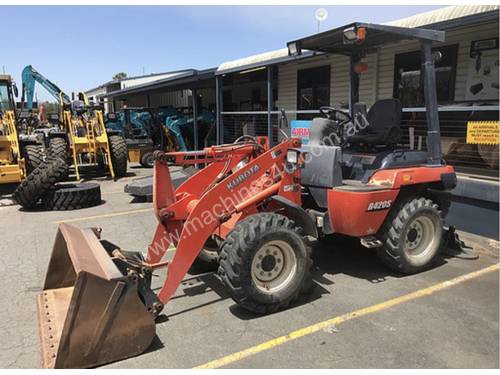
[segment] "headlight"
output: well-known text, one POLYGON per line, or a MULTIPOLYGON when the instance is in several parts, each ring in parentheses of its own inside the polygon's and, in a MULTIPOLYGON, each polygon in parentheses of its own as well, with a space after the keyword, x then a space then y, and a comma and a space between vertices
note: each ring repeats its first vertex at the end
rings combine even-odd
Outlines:
POLYGON ((297 164, 298 162, 298 158, 299 152, 296 150, 287 150, 287 153, 286 158, 287 162, 293 164, 297 164))

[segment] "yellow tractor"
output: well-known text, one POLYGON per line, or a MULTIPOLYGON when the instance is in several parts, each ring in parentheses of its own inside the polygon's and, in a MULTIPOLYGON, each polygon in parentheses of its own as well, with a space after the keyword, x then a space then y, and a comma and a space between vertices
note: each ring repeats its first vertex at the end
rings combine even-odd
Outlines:
POLYGON ((28 136, 21 140, 16 127, 16 120, 14 96, 17 96, 17 88, 9 75, 0 75, 0 184, 18 183, 22 180, 43 161, 44 153, 43 146, 39 145, 36 139, 28 136))
POLYGON ((26 104, 28 110, 32 109, 36 82, 43 87, 60 103, 58 119, 59 126, 44 130, 45 144, 49 151, 49 154, 60 157, 64 160, 73 163, 77 180, 80 180, 80 168, 84 165, 93 165, 108 169, 111 177, 122 177, 126 174, 127 166, 127 148, 124 138, 117 132, 106 131, 103 118, 102 107, 91 105, 84 93, 80 92, 76 101, 74 95, 71 99, 59 87, 44 76, 30 65, 24 68, 22 73, 23 85, 22 102, 26 104))
POLYGON ((48 144, 49 154, 71 161, 75 168, 76 179, 80 180, 80 173, 79 168, 83 165, 97 166, 108 170, 112 178, 122 177, 126 175, 127 167, 127 146, 124 138, 117 132, 107 131, 105 126, 101 107, 90 104, 85 94, 80 92, 77 100, 72 100, 70 104, 66 104, 61 100, 61 121, 62 129, 52 131, 48 133, 48 144))

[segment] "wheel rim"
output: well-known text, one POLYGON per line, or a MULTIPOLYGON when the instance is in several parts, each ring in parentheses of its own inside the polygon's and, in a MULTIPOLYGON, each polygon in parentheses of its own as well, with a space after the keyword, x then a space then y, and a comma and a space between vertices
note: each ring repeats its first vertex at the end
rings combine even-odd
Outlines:
POLYGON ((434 221, 429 216, 419 216, 410 223, 405 238, 405 250, 409 256, 417 258, 426 257, 428 253, 432 251, 437 240, 435 235, 436 233, 436 226, 434 221))
POLYGON ((274 293, 286 287, 292 280, 297 268, 297 259, 292 248, 287 242, 280 240, 275 240, 266 243, 256 252, 252 261, 251 270, 252 279, 258 289, 266 293, 274 293))

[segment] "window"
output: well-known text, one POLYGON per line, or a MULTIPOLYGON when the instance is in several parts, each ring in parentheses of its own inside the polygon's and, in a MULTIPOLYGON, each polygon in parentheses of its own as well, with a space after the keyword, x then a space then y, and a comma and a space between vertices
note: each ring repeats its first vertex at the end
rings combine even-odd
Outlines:
MULTIPOLYGON (((400 99, 404 107, 420 107, 424 105, 424 97, 420 71, 421 67, 421 60, 420 51, 397 54, 395 57, 395 66, 394 89, 393 91, 394 97, 400 99)), ((436 63, 436 76, 437 96, 439 104, 446 104, 454 101, 455 77, 458 45, 438 47, 432 50, 441 52, 442 56, 441 60, 436 63)))
POLYGON ((5 84, 1 84, 0 87, 0 110, 9 110, 13 109, 11 105, 11 98, 9 94, 9 87, 5 84))
POLYGON ((330 102, 330 66, 322 66, 320 67, 298 70, 297 83, 297 110, 316 110, 323 106, 328 106, 330 102))

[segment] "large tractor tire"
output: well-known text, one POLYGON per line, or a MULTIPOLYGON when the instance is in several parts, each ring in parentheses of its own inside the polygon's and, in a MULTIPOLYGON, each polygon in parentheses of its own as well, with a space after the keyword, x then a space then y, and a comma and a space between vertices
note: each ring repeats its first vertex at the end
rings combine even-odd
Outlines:
POLYGON ((20 204, 24 208, 32 208, 36 206, 38 202, 47 191, 58 182, 62 181, 68 177, 68 166, 66 162, 60 158, 49 157, 45 162, 41 164, 30 174, 20 184, 13 193, 14 200, 20 204))
POLYGON ((310 249, 302 235, 302 229, 294 225, 293 221, 282 215, 271 213, 259 213, 251 216, 237 224, 233 230, 229 233, 221 248, 218 275, 227 288, 233 300, 246 309, 259 314, 271 313, 288 307, 293 301, 297 300, 300 294, 311 290, 311 270, 312 262, 310 249))
POLYGON ((45 208, 49 210, 70 210, 79 209, 96 206, 101 204, 101 193, 99 184, 95 183, 80 183, 76 184, 58 184, 49 189, 43 197, 42 200, 45 208))
POLYGON ((63 138, 57 137, 55 138, 51 138, 49 141, 49 155, 54 157, 58 157, 67 162, 69 160, 68 147, 66 140, 63 138))
POLYGON ((442 217, 437 205, 432 200, 421 197, 400 204, 387 220, 382 229, 381 235, 383 246, 377 249, 378 257, 389 267, 394 270, 404 274, 411 274, 419 272, 429 268, 432 264, 439 252, 441 244, 443 227, 442 217))
POLYGON ((43 146, 37 145, 28 145, 24 147, 24 156, 27 175, 28 175, 32 172, 40 165, 44 162, 45 153, 43 146))
POLYGON ((114 173, 117 178, 126 176, 127 171, 127 164, 128 154, 126 142, 121 136, 115 135, 109 136, 109 144, 111 160, 113 167, 114 173))

